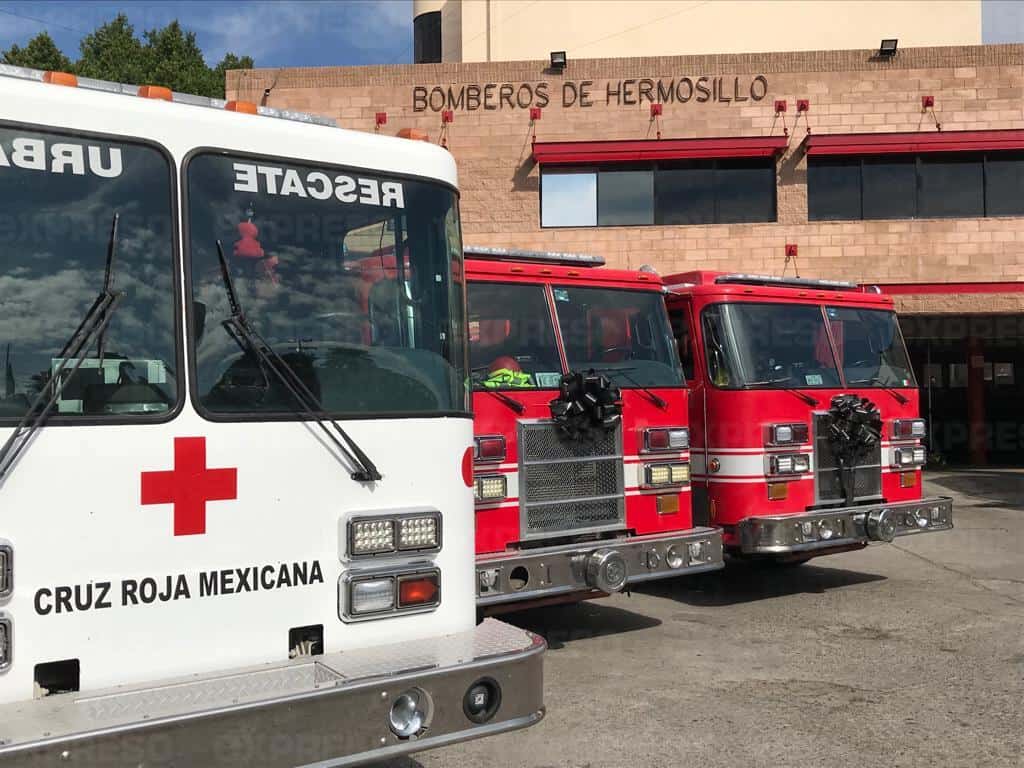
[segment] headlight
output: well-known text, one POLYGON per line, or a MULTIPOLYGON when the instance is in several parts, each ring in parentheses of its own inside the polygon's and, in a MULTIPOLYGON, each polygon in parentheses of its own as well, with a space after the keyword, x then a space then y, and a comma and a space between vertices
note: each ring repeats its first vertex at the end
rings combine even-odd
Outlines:
POLYGON ((0 614, 0 671, 6 670, 11 665, 13 653, 12 625, 10 618, 3 614, 0 614))
POLYGON ((777 424, 769 426, 768 431, 768 443, 776 445, 787 445, 792 444, 797 445, 807 442, 809 432, 806 424, 802 423, 792 423, 790 424, 777 424))
POLYGON ((384 553, 393 551, 395 547, 394 530, 394 521, 390 519, 367 519, 363 520, 353 521, 351 532, 351 554, 355 556, 384 553))
POLYGON ((475 499, 478 501, 492 501, 504 499, 507 495, 507 478, 503 475, 487 475, 478 477, 475 479, 475 499))
POLYGON ((898 468, 914 468, 923 466, 926 461, 926 452, 924 446, 912 446, 914 447, 896 448, 893 453, 894 459, 894 466, 898 468))
POLYGON ((644 465, 644 487, 655 487, 681 485, 688 483, 690 479, 690 467, 688 463, 681 462, 677 463, 651 464, 644 465))
POLYGON ((893 437, 896 439, 907 439, 922 438, 926 436, 926 422, 922 419, 898 419, 893 422, 893 437))
POLYGON ((665 428, 652 428, 644 430, 644 450, 650 452, 677 450, 686 450, 690 447, 689 432, 686 427, 669 427, 665 428))
POLYGON ((395 700, 388 715, 388 724, 393 733, 401 739, 407 739, 418 734, 426 728, 429 722, 432 705, 429 695, 421 689, 413 688, 402 693, 395 700))
POLYGON ((439 547, 440 543, 439 532, 439 517, 432 515, 427 516, 402 518, 398 519, 398 550, 409 550, 434 549, 439 547))
POLYGON ((351 518, 348 523, 348 555, 352 558, 371 557, 415 551, 419 552, 440 550, 442 542, 442 525, 441 514, 436 511, 421 511, 413 513, 351 518))
POLYGON ((677 545, 671 545, 666 554, 666 563, 670 568, 675 569, 681 568, 685 562, 684 553, 677 545))
POLYGON ((792 474, 802 474, 808 472, 810 468, 810 458, 808 454, 776 454, 769 457, 769 473, 773 475, 792 474))

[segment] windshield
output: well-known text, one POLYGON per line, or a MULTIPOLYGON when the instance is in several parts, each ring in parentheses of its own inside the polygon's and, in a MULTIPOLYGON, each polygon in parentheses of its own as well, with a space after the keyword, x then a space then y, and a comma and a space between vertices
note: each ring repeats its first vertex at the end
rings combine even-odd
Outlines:
POLYGON ((717 386, 727 388, 760 387, 793 388, 840 387, 840 380, 820 305, 744 303, 712 305, 704 310, 703 319, 706 353, 711 381, 717 386))
POLYGON ((683 384, 681 368, 663 299, 659 292, 600 288, 553 286, 552 290, 559 326, 565 347, 568 365, 571 370, 584 371, 592 368, 609 376, 613 383, 622 388, 639 387, 677 387, 683 384))
POLYGON ((914 387, 914 381, 895 313, 888 311, 814 305, 773 303, 744 303, 714 304, 703 311, 704 340, 710 380, 717 386, 725 388, 834 388, 843 386, 880 387, 914 387))
POLYGON ((441 184, 303 164, 205 154, 193 158, 188 165, 189 234, 198 401, 211 413, 292 414, 297 408, 294 397, 227 333, 221 324, 230 314, 218 263, 217 240, 221 240, 241 305, 248 319, 331 414, 390 415, 467 411, 460 228, 455 192, 441 184))
POLYGON ((174 240, 171 165, 158 148, 126 140, 103 140, 88 136, 0 126, 0 363, 3 367, 3 382, 0 386, 0 419, 19 420, 62 363, 60 353, 104 287, 104 278, 114 216, 119 218, 113 263, 113 289, 124 294, 102 339, 102 360, 95 342, 77 373, 65 370, 52 421, 66 421, 89 417, 134 418, 167 415, 177 403, 174 240))
POLYGON ((544 286, 538 285, 474 282, 468 288, 470 356, 474 389, 557 388, 562 374, 559 356, 544 286))
POLYGON ((854 386, 914 387, 915 381, 895 312, 842 307, 827 307, 826 312, 837 349, 837 357, 847 384, 854 386))

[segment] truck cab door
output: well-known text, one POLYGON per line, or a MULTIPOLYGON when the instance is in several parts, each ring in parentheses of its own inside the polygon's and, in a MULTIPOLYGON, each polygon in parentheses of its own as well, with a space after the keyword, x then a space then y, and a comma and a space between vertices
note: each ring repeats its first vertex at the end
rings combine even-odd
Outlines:
POLYGON ((673 334, 676 340, 681 363, 689 389, 689 427, 691 439, 692 492, 693 524, 701 527, 710 525, 710 515, 707 490, 706 463, 706 382, 702 372, 706 369, 698 362, 700 357, 697 328, 694 317, 692 300, 688 297, 675 296, 668 301, 668 308, 673 334))

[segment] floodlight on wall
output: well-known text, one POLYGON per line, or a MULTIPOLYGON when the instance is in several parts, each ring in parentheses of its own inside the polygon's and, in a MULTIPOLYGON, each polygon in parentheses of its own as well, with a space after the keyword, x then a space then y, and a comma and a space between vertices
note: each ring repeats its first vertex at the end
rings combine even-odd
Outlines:
POLYGON ((567 62, 566 51, 552 51, 550 54, 550 65, 551 69, 561 71, 566 67, 567 62))
POLYGON ((898 46, 898 39, 882 39, 878 52, 878 56, 882 58, 891 58, 896 55, 898 46))

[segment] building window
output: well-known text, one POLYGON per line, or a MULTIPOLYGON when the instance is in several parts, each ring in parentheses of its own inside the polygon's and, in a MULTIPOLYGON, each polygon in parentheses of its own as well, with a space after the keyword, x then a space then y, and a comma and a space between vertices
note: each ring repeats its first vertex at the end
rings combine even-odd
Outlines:
POLYGON ((1024 152, 991 152, 987 153, 927 153, 919 155, 887 155, 872 157, 813 157, 808 160, 808 214, 810 220, 938 218, 1024 215, 1024 152))
POLYGON ((669 161, 632 167, 553 169, 541 169, 541 223, 543 227, 564 227, 704 224, 776 221, 776 195, 775 164, 772 158, 669 161))
POLYGON ((442 15, 441 11, 422 13, 414 18, 414 63, 418 64, 425 63, 440 63, 442 59, 442 15))

